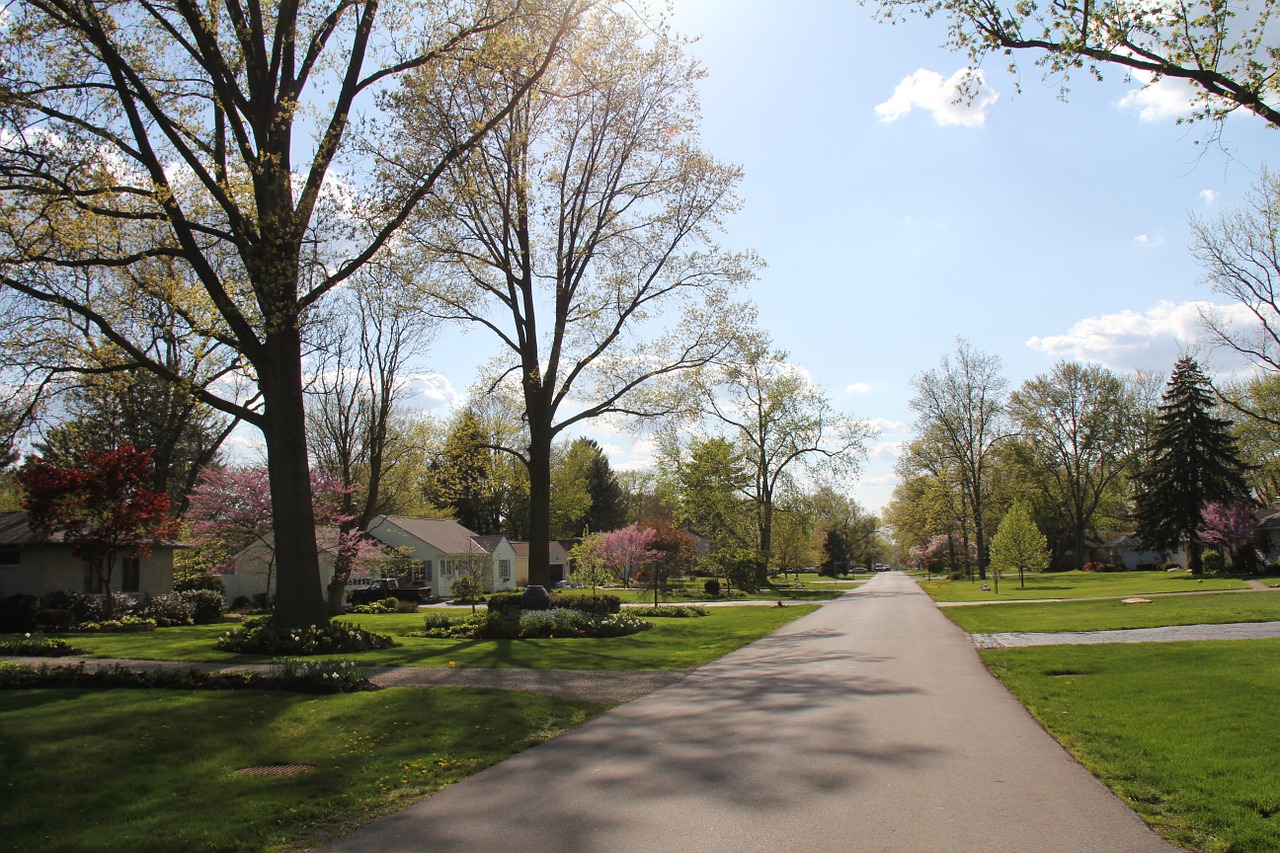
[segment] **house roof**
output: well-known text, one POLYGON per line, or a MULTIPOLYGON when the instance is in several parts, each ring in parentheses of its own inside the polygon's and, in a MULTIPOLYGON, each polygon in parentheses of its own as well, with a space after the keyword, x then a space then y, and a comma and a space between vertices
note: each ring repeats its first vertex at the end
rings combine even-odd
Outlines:
MULTIPOLYGON (((457 522, 449 519, 430 519, 396 516, 386 516, 383 521, 394 525, 410 535, 446 554, 467 554, 477 545, 484 546, 476 540, 480 537, 457 522)), ((368 532, 373 533, 377 525, 368 532)))
MULTIPOLYGON (((559 562, 567 558, 567 549, 561 540, 550 540, 548 544, 549 557, 553 565, 559 562)), ((527 560, 529 556, 530 548, 529 542, 525 541, 511 541, 511 545, 515 549, 517 558, 527 560)))
POLYGON ((41 534, 31 528, 29 521, 29 515, 25 510, 0 512, 0 545, 9 546, 26 546, 42 544, 46 541, 41 534))
POLYGON ((505 538, 503 535, 478 535, 472 537, 472 541, 481 547, 487 553, 492 554, 505 538))

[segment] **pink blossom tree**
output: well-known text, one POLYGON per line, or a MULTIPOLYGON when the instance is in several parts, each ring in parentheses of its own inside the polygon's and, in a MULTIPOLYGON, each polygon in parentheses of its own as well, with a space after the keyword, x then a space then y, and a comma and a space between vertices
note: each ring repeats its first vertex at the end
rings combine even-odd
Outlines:
MULTIPOLYGON (((650 547, 658 534, 652 528, 641 528, 636 522, 627 527, 602 534, 603 538, 603 547, 606 563, 622 580, 625 587, 629 587, 631 581, 640 569, 664 556, 662 552, 650 547)), ((655 573, 649 573, 654 577, 655 603, 658 595, 658 584, 655 573)))
POLYGON ((1230 504, 1211 502, 1204 505, 1201 515, 1201 524, 1196 534, 1201 543, 1218 549, 1231 558, 1232 566, 1239 569, 1249 568, 1245 564, 1248 560, 1246 549, 1252 539, 1257 526, 1257 520, 1252 510, 1247 505, 1236 503, 1230 504))
MULTIPOLYGON (((267 584, 269 589, 275 557, 272 507, 267 469, 262 466, 207 468, 191 495, 188 514, 190 540, 206 554, 207 562, 217 570, 232 571, 231 556, 247 547, 258 543, 269 553, 267 584)), ((313 470, 311 474, 316 526, 337 528, 337 538, 331 542, 325 537, 318 540, 322 550, 333 550, 335 572, 327 587, 329 613, 340 613, 345 587, 351 575, 364 569, 369 562, 384 550, 357 529, 349 529, 351 517, 346 510, 348 491, 337 478, 313 470)))

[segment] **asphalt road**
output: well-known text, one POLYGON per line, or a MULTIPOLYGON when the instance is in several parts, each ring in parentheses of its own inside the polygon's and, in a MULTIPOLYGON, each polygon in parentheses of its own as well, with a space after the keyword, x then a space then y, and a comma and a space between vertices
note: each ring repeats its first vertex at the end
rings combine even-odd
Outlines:
POLYGON ((1153 834, 1127 807, 1072 759, 983 668, 968 637, 948 621, 909 578, 887 573, 772 635, 658 690, 328 845, 326 851, 553 851, 557 853, 616 853, 628 851, 904 851, 1070 853, 1178 850, 1153 834))

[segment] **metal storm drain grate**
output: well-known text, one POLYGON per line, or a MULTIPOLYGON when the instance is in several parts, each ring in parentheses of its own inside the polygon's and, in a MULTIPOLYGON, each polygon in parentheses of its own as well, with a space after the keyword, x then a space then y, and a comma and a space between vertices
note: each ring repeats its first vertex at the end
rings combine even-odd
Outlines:
POLYGON ((317 765, 311 764, 277 764, 246 768, 235 771, 235 775, 240 776, 262 777, 275 776, 288 776, 316 769, 317 765))

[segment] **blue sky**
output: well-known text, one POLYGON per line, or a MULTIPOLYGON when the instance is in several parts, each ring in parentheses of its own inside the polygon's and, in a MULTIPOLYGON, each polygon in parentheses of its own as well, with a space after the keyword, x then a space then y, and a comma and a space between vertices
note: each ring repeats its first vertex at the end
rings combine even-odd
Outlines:
MULTIPOLYGON (((848 0, 674 0, 677 31, 702 37, 691 49, 709 71, 702 87, 705 149, 744 167, 744 211, 729 221, 723 245, 757 250, 769 264, 748 294, 760 308, 760 322, 841 408, 881 428, 851 494, 874 511, 890 498, 897 446, 911 436, 910 378, 936 366, 958 335, 1003 360, 1011 387, 1050 369, 1059 358, 1092 360, 1119 370, 1146 368, 1167 372, 1179 352, 1197 343, 1195 301, 1214 299, 1189 255, 1188 215, 1212 218, 1239 202, 1255 177, 1275 133, 1251 116, 1234 117, 1225 127, 1221 144, 1208 143, 1211 128, 1175 124, 1182 93, 1166 87, 1145 90, 1116 70, 1102 83, 1076 78, 1066 104, 1026 56, 1015 79, 1000 60, 988 62, 983 102, 969 109, 953 105, 945 82, 966 65, 965 58, 938 48, 945 35, 941 21, 913 20, 895 27, 874 23, 871 10, 848 0)), ((425 406, 438 409, 461 399, 490 343, 485 337, 448 332, 431 349, 425 406)), ((616 467, 642 465, 649 449, 623 433, 597 432, 616 467)))

